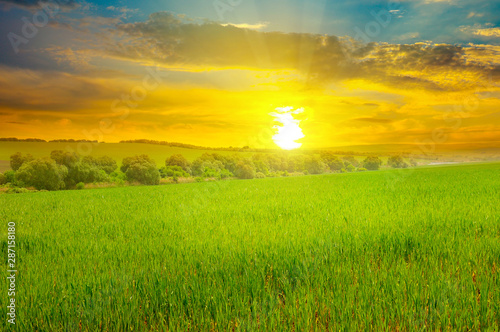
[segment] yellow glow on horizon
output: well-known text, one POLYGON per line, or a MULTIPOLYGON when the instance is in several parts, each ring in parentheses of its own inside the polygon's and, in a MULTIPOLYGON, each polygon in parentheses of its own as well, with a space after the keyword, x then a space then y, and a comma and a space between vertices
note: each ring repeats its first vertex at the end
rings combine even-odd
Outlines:
POLYGON ((281 148, 286 150, 290 150, 295 149, 301 147, 302 144, 295 141, 304 137, 305 137, 299 125, 300 124, 300 120, 295 119, 293 115, 296 114, 301 113, 305 110, 303 108, 299 108, 295 110, 290 106, 286 107, 281 107, 275 108, 276 112, 269 113, 269 115, 275 117, 275 121, 280 122, 283 126, 276 125, 272 127, 276 130, 276 134, 273 137, 273 142, 281 148))

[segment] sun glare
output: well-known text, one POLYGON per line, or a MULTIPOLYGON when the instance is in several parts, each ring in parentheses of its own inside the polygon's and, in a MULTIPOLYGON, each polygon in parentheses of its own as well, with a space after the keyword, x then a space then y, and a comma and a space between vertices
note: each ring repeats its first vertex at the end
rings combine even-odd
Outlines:
POLYGON ((281 123, 283 125, 276 125, 272 127, 277 131, 273 137, 273 141, 281 148, 286 150, 290 150, 295 149, 301 147, 302 143, 295 142, 305 136, 302 131, 299 125, 301 121, 294 118, 294 114, 298 114, 303 112, 305 110, 303 108, 299 108, 295 110, 290 106, 286 107, 279 107, 275 109, 276 112, 269 113, 269 115, 273 116, 277 122, 281 123))

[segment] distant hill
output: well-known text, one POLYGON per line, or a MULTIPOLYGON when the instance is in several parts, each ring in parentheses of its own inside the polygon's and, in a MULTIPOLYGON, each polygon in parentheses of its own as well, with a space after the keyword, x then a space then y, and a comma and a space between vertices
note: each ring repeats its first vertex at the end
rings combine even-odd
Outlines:
POLYGON ((357 145, 343 146, 324 148, 328 150, 333 150, 371 153, 416 153, 420 154, 424 153, 435 154, 448 154, 452 153, 454 154, 462 152, 465 153, 475 153, 480 154, 485 153, 496 154, 500 154, 500 142, 490 142, 486 143, 477 143, 471 144, 467 143, 449 144, 435 144, 433 149, 429 146, 424 145, 422 147, 416 144, 385 144, 363 145, 357 145))

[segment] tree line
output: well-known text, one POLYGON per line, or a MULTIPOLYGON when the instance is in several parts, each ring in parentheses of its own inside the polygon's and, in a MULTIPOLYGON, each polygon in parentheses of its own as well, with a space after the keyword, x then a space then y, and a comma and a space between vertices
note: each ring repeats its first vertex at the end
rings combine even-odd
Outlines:
MULTIPOLYGON (((216 153, 205 153, 190 163, 183 155, 175 154, 166 158, 164 166, 158 167, 153 159, 146 155, 138 155, 124 158, 119 168, 114 158, 106 156, 99 157, 87 156, 80 156, 73 152, 67 152, 60 150, 53 150, 48 157, 35 159, 31 154, 14 153, 10 158, 10 165, 12 169, 0 175, 0 184, 8 184, 12 187, 33 187, 39 190, 83 189, 88 183, 112 183, 120 185, 135 183, 149 185, 155 185, 160 184, 162 178, 172 182, 178 182, 180 178, 192 178, 199 182, 208 179, 219 180, 233 178, 246 179, 285 176, 296 174, 319 174, 329 172, 350 172, 372 170, 378 170, 382 164, 382 160, 376 156, 368 156, 363 161, 359 161, 351 155, 347 155, 340 158, 331 151, 324 151, 319 154, 311 155, 300 155, 280 153, 256 153, 250 156, 232 155, 223 155, 216 153)), ((404 168, 409 166, 402 156, 391 156, 388 161, 388 165, 397 168, 404 168)), ((410 164, 416 166, 415 162, 410 159, 410 164)))

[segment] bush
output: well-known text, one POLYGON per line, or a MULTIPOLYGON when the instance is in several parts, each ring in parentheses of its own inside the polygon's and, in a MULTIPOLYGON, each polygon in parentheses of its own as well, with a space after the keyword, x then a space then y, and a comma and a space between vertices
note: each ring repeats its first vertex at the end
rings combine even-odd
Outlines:
POLYGON ((358 172, 367 171, 367 169, 363 167, 357 169, 358 172))
POLYGON ((160 182, 160 173, 156 166, 155 162, 147 155, 139 155, 137 156, 124 158, 120 170, 125 173, 126 177, 129 181, 135 181, 143 184, 152 185, 158 185, 160 182))
POLYGON ((108 175, 114 172, 117 168, 117 164, 115 160, 108 156, 104 156, 97 158, 90 156, 84 156, 86 157, 82 158, 82 163, 87 164, 91 166, 93 166, 100 170, 102 170, 108 175))
POLYGON ((18 152, 10 156, 10 165, 13 171, 17 171, 24 163, 27 163, 35 159, 33 157, 30 153, 24 156, 23 157, 22 153, 18 152))
POLYGON ((220 171, 220 178, 222 179, 229 178, 234 176, 234 174, 229 171, 230 170, 224 169, 220 171))
POLYGON ((83 189, 85 188, 85 184, 82 182, 80 182, 76 184, 76 189, 79 190, 83 189))
POLYGON ((177 166, 181 168, 186 172, 187 172, 191 169, 189 169, 190 164, 189 162, 183 155, 179 154, 175 154, 166 159, 165 164, 166 167, 173 166, 177 166))
MULTIPOLYGON (((324 151, 320 153, 321 160, 331 169, 329 170, 336 171, 341 170, 341 169, 344 165, 343 163, 333 152, 329 151, 324 151)), ((307 166, 306 168, 310 170, 307 166)), ((312 173, 315 174, 319 174, 317 173, 312 173)))
POLYGON ((5 175, 1 173, 0 174, 0 185, 3 185, 7 183, 7 180, 5 175))
POLYGON ((65 152, 61 150, 55 150, 51 152, 50 158, 55 161, 58 165, 63 165, 67 167, 69 169, 75 165, 79 160, 79 156, 75 153, 67 152, 65 152))
POLYGON ((178 177, 188 177, 191 175, 185 171, 182 167, 178 166, 165 166, 159 169, 159 171, 162 178, 177 176, 178 177))
POLYGON ((204 181, 203 177, 196 177, 195 180, 197 182, 203 182, 204 181))
POLYGON ((242 179, 251 179, 255 177, 255 169, 251 163, 242 161, 236 165, 235 175, 239 178, 242 179))
POLYGON ((150 163, 145 162, 141 163, 139 162, 133 164, 129 166, 125 174, 126 174, 128 180, 133 182, 134 181, 144 184, 149 185, 158 185, 160 182, 160 174, 158 170, 155 165, 150 163))
POLYGON ((403 156, 398 155, 396 156, 391 156, 388 160, 388 165, 389 165, 394 168, 407 168, 408 166, 409 165, 405 163, 402 157, 403 156))
POLYGON ((14 188, 10 188, 5 192, 8 194, 14 194, 23 193, 27 193, 31 192, 31 191, 25 188, 21 188, 15 187, 14 188))
POLYGON ((257 172, 255 176, 257 178, 264 178, 266 177, 264 173, 260 172, 257 172))
POLYGON ((357 167, 359 166, 359 162, 354 158, 355 157, 351 155, 347 155, 342 158, 344 162, 344 166, 346 167, 349 165, 347 164, 351 164, 355 167, 357 167))
POLYGON ((32 186, 39 190, 43 189, 50 190, 57 190, 65 187, 64 180, 68 173, 67 167, 56 164, 53 160, 46 158, 34 160, 28 163, 23 164, 16 173, 15 176, 16 181, 20 181, 28 186, 32 186))
POLYGON ((11 170, 4 172, 4 174, 6 183, 9 183, 14 184, 15 182, 15 172, 11 170))
POLYGON ((312 157, 307 158, 305 162, 305 166, 309 173, 312 174, 320 174, 324 172, 327 166, 326 165, 319 157, 315 156, 310 156, 312 157))
POLYGON ((346 168, 347 171, 350 172, 354 172, 356 168, 351 164, 349 163, 346 168))
POLYGON ((81 182, 85 183, 102 182, 108 180, 108 175, 104 170, 100 169, 96 166, 86 163, 82 162, 78 162, 68 169, 68 176, 66 180, 67 187, 70 187, 76 184, 81 182))
POLYGON ((377 156, 369 156, 364 160, 363 164, 364 168, 368 169, 369 170, 378 170, 382 162, 377 156))

